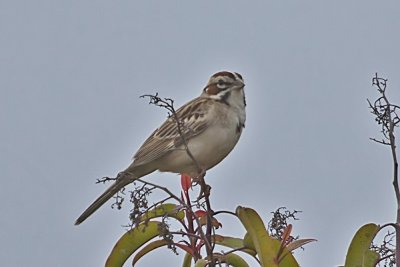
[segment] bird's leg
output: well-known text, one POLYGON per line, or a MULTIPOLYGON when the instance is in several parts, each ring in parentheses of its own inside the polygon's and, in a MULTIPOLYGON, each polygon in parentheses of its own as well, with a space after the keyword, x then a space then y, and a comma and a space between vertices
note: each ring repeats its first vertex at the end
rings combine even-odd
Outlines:
POLYGON ((199 173, 195 178, 192 178, 193 182, 200 185, 200 190, 199 195, 197 198, 197 200, 199 200, 206 197, 207 198, 209 197, 211 189, 211 186, 207 185, 205 181, 206 170, 202 169, 199 173))
POLYGON ((199 184, 201 185, 201 188, 199 194, 198 198, 197 196, 197 201, 201 200, 203 198, 208 198, 210 195, 211 190, 211 186, 207 184, 204 182, 199 184))
POLYGON ((204 169, 200 169, 197 175, 198 176, 192 177, 192 179, 193 183, 197 184, 201 184, 201 181, 204 181, 204 178, 206 174, 206 170, 204 169))

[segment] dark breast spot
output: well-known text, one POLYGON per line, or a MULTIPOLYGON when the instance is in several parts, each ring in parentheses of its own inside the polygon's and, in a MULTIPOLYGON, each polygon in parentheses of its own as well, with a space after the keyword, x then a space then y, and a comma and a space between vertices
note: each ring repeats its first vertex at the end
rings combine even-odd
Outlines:
POLYGON ((242 131, 242 129, 246 126, 244 124, 240 123, 238 123, 236 130, 236 131, 239 135, 242 131))

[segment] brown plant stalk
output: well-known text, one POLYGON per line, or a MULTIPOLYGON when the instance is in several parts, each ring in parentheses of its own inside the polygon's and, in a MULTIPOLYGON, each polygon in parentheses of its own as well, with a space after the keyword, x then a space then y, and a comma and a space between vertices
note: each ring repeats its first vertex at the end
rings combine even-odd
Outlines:
POLYGON ((372 140, 381 144, 390 146, 393 165, 393 183, 397 204, 397 211, 395 227, 396 231, 396 242, 395 257, 396 263, 400 258, 400 191, 398 177, 398 163, 396 149, 395 128, 399 125, 400 121, 398 113, 400 107, 396 105, 391 104, 386 94, 387 83, 387 79, 379 78, 377 72, 372 80, 372 83, 377 89, 381 96, 373 103, 368 100, 371 111, 371 113, 375 115, 375 119, 381 127, 382 139, 370 138, 372 140))

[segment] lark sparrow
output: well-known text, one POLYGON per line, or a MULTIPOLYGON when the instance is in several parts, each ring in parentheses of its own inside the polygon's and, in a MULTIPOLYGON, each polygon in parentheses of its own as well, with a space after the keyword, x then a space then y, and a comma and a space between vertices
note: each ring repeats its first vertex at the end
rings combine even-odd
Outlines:
MULTIPOLYGON (((223 160, 231 151, 239 140, 246 119, 245 106, 244 84, 242 76, 235 72, 222 71, 212 75, 200 96, 187 103, 176 111, 177 116, 182 123, 182 133, 193 156, 204 171, 210 169, 223 160)), ((157 129, 148 138, 133 157, 133 162, 125 171, 121 172, 116 181, 82 213, 75 223, 77 225, 81 223, 123 187, 139 178, 158 170, 162 172, 184 173, 196 178, 198 174, 198 169, 184 147, 183 140, 178 131, 178 126, 175 119, 170 117, 157 129)))

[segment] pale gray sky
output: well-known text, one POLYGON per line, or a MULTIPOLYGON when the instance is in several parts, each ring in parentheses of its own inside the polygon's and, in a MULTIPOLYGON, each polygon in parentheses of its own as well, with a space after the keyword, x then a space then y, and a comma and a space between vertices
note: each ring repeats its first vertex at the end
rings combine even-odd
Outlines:
MULTIPOLYGON (((199 95, 209 76, 220 69, 240 72, 245 78, 248 112, 246 128, 238 145, 225 161, 207 174, 212 187, 213 208, 234 210, 237 205, 254 207, 267 222, 270 212, 281 206, 304 211, 294 226, 295 234, 320 240, 296 254, 302 266, 335 266, 343 264, 347 247, 356 229, 368 222, 384 223, 394 220, 396 211, 391 182, 391 162, 388 148, 370 142, 368 138, 378 134, 378 128, 368 110, 366 99, 377 96, 370 84, 375 71, 389 78, 389 95, 400 104, 400 33, 400 3, 396 1, 200 1, 61 1, 49 0, 29 1, 0 1, 0 167, 2 179, 0 190, 0 258, 5 266, 102 266, 112 247, 125 230, 121 225, 126 224, 128 209, 117 212, 105 206, 78 228, 72 224, 75 219, 106 187, 94 184, 96 178, 115 175, 130 163, 130 158, 143 141, 165 118, 165 112, 149 105, 139 95, 158 92, 163 96, 174 98, 178 106, 199 95)), ((179 266, 181 258, 164 249, 145 257, 139 266, 153 266, 161 261, 166 266, 179 266)), ((156 174, 147 178, 178 190, 180 180, 173 174, 156 174)), ((244 234, 243 228, 230 218, 223 218, 223 233, 240 236, 244 234)))

